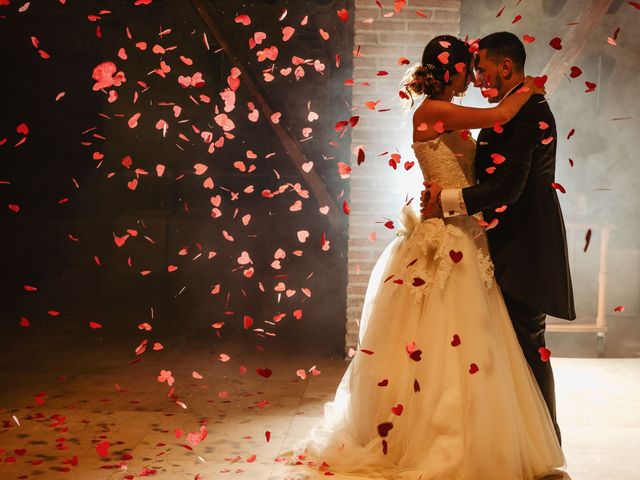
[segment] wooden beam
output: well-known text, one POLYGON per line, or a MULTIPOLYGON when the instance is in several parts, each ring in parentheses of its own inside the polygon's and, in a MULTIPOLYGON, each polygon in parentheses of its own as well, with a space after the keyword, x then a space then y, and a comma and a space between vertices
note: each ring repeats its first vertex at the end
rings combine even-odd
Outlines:
POLYGON ((554 53, 544 70, 543 73, 549 76, 545 87, 548 95, 552 94, 560 84, 568 69, 575 64, 587 41, 596 26, 608 11, 614 0, 592 0, 589 4, 583 11, 570 32, 562 41, 563 48, 554 53))
MULTIPOLYGON (((308 161, 303 152, 298 141, 290 135, 281 123, 275 124, 269 120, 268 123, 274 131, 282 144, 289 158, 305 179, 319 206, 330 206, 328 218, 332 227, 337 231, 342 223, 338 217, 340 211, 326 189, 322 179, 315 170, 311 170, 308 174, 302 170, 302 165, 308 161)), ((243 83, 256 103, 264 118, 270 119, 272 114, 274 113, 266 99, 262 89, 246 67, 247 62, 243 60, 234 47, 227 39, 221 28, 211 16, 201 0, 192 0, 193 5, 205 24, 234 66, 242 72, 243 83)))

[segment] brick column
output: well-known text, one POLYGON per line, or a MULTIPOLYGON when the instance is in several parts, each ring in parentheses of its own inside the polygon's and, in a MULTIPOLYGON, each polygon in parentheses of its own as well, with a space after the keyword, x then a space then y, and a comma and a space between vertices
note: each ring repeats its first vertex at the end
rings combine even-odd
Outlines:
POLYGON ((393 12, 393 2, 386 0, 381 2, 385 8, 380 9, 373 0, 355 0, 355 47, 360 53, 354 60, 353 114, 361 117, 352 134, 352 151, 362 144, 365 152, 365 162, 358 167, 353 154, 350 184, 350 199, 351 211, 349 220, 346 349, 357 347, 359 322, 368 280, 374 264, 399 227, 398 215, 403 205, 406 195, 414 196, 419 193, 422 178, 417 164, 405 171, 404 163, 416 161, 410 146, 412 139, 411 111, 402 111, 398 94, 400 81, 407 66, 398 66, 398 59, 405 56, 413 64, 420 61, 424 46, 435 36, 441 34, 459 35, 460 0, 409 0, 401 12, 393 12), (392 153, 399 153, 402 158, 395 171, 388 163, 392 153), (391 218, 396 226, 392 231, 382 223, 391 218), (374 110, 367 108, 366 103, 379 101, 374 110), (374 242, 369 238, 373 231, 377 237, 374 242), (389 72, 387 76, 378 76, 379 71, 389 72), (426 14, 427 18, 417 15, 417 11, 426 14))

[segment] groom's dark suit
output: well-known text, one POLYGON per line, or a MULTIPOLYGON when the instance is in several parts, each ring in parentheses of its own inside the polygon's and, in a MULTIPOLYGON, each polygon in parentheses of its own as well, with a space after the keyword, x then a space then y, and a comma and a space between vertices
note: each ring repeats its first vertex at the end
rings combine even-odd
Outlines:
POLYGON ((498 133, 491 129, 482 129, 478 138, 475 162, 478 184, 461 190, 468 215, 482 211, 485 221, 498 220, 498 224, 487 232, 497 281, 503 293, 506 305, 523 351, 540 387, 552 417, 559 439, 560 434, 555 417, 555 399, 553 375, 550 364, 541 360, 539 348, 544 346, 545 314, 570 320, 575 319, 575 313, 566 242, 565 228, 556 190, 551 186, 554 181, 557 138, 555 119, 543 95, 534 95, 511 121, 503 125, 503 133, 498 133), (492 154, 501 155, 507 159, 501 164, 495 164, 492 154), (507 209, 499 214, 495 209, 507 204, 507 209), (491 167, 496 167, 492 174, 486 170, 491 167))

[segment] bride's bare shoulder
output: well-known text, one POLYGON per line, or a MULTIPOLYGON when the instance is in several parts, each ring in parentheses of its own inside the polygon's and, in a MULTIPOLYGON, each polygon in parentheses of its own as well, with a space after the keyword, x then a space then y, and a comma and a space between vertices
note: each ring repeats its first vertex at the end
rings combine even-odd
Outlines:
POLYGON ((432 120, 437 117, 438 118, 446 108, 452 104, 446 101, 438 100, 425 99, 416 110, 413 117, 414 123, 417 121, 421 122, 424 121, 432 120))
POLYGON ((415 111, 413 117, 413 138, 414 142, 433 140, 440 135, 430 127, 437 115, 438 110, 440 106, 437 104, 446 103, 438 100, 431 100, 425 99, 415 111))

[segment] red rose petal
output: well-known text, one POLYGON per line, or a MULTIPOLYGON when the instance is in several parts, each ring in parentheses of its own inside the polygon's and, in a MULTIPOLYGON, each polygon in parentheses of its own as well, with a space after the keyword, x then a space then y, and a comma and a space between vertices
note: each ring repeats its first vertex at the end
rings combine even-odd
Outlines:
POLYGON ((588 229, 585 235, 585 245, 583 251, 586 252, 589 246, 592 235, 592 230, 590 229, 588 229))
POLYGON ((449 255, 453 262, 457 264, 458 263, 461 261, 463 257, 463 253, 460 251, 458 251, 450 250, 449 255))
POLYGON ((259 375, 265 378, 269 378, 272 374, 272 372, 269 368, 261 369, 263 368, 259 368, 256 370, 259 375))
POLYGON ((336 12, 341 21, 346 22, 349 20, 349 14, 348 10, 344 9, 341 9, 336 12))
POLYGON ((561 50, 562 48, 562 42, 561 38, 557 37, 554 37, 549 43, 549 45, 553 48, 557 50, 561 50))
POLYGON ((497 153, 494 153, 490 155, 492 159, 494 164, 499 165, 505 162, 507 158, 502 155, 497 153))
POLYGON ((551 355, 551 351, 545 347, 540 347, 538 350, 540 357, 543 362, 548 362, 549 359, 551 355))
POLYGON ((248 15, 243 14, 236 16, 234 20, 236 22, 234 23, 239 23, 245 26, 247 26, 251 24, 251 19, 248 15))
POLYGON ((422 351, 420 350, 413 350, 409 355, 412 360, 417 361, 421 361, 421 357, 422 351))
POLYGON ((386 423, 382 423, 377 426, 378 433, 382 438, 387 437, 389 431, 393 428, 393 424, 390 422, 384 422, 386 423))
POLYGON ((96 447, 96 451, 100 457, 105 457, 109 454, 108 450, 110 446, 110 444, 108 441, 104 441, 99 443, 96 447))
POLYGON ((483 88, 482 90, 481 88, 481 93, 484 98, 491 98, 496 97, 499 93, 497 89, 495 88, 483 88))
POLYGON ((441 63, 445 65, 449 63, 449 59, 450 53, 448 52, 442 52, 437 57, 440 62, 441 63))
POLYGON ((548 79, 548 77, 547 75, 543 75, 543 76, 534 77, 534 84, 539 88, 543 88, 546 83, 548 79))

